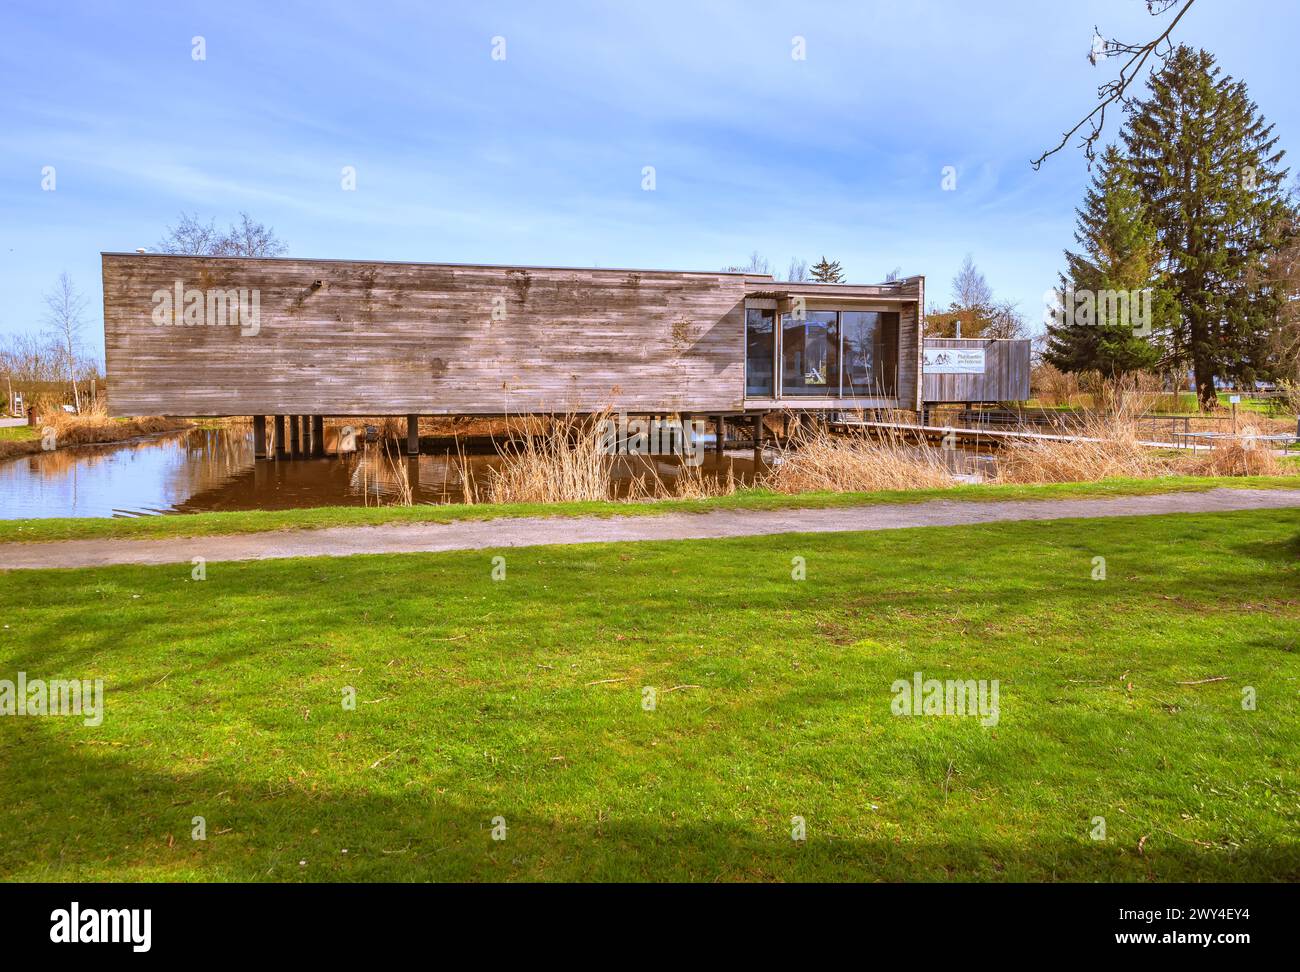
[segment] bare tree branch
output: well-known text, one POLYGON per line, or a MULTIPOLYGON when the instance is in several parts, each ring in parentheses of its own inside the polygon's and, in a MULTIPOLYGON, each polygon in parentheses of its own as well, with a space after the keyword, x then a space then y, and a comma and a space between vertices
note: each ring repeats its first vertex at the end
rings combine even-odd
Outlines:
POLYGON ((1093 66, 1108 57, 1129 55, 1121 68, 1118 77, 1099 86, 1097 91, 1099 103, 1073 127, 1064 133, 1058 143, 1030 163, 1036 171, 1047 158, 1063 149, 1071 137, 1088 125, 1088 130, 1080 142, 1090 166, 1095 157, 1095 145, 1103 133, 1107 108, 1115 103, 1126 107, 1130 101, 1127 91, 1134 81, 1141 77, 1152 55, 1162 60, 1168 57, 1174 49, 1170 37, 1175 27, 1196 0, 1145 0, 1148 13, 1158 17, 1175 8, 1177 12, 1163 32, 1152 40, 1142 44, 1133 44, 1113 39, 1105 39, 1095 27, 1093 45, 1088 57, 1093 66))

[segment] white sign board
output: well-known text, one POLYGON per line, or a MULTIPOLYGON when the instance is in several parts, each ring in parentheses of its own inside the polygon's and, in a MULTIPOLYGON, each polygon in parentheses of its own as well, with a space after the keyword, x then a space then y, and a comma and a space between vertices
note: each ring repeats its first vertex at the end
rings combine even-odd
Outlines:
POLYGON ((1229 403, 1235 405, 1240 404, 1241 400, 1241 395, 1229 395, 1229 403))
POLYGON ((925 348, 923 352, 923 371, 927 374, 985 374, 985 349, 951 348, 925 348))

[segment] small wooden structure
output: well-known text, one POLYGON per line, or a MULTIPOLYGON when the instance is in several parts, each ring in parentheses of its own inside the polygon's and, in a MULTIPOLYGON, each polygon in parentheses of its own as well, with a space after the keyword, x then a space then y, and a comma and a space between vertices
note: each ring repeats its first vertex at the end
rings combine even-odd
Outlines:
POLYGON ((923 348, 923 379, 921 397, 926 406, 944 403, 993 403, 1025 401, 1030 398, 1030 340, 1002 339, 925 338, 923 348))

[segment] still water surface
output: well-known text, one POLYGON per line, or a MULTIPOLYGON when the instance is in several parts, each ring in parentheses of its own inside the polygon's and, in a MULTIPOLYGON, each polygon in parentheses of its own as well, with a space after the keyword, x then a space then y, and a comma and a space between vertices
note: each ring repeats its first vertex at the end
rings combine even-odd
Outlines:
MULTIPOLYGON (((463 497, 456 452, 407 458, 391 452, 386 458, 382 443, 359 443, 359 452, 337 456, 255 462, 251 428, 198 429, 112 445, 76 447, 0 462, 0 519, 47 517, 104 517, 221 510, 281 509, 338 505, 389 505, 397 499, 401 485, 393 463, 404 466, 415 503, 459 502, 463 497)), ((675 463, 666 459, 620 459, 615 469, 615 481, 630 482, 631 476, 657 474, 665 479, 674 475, 675 463)), ((471 477, 479 478, 500 459, 494 454, 465 457, 471 477)), ((728 455, 722 459, 743 483, 752 480, 752 461, 728 455)), ((704 470, 714 468, 715 459, 708 453, 704 470)))
MULTIPOLYGON (((394 463, 403 465, 416 503, 461 502, 460 462, 454 451, 408 458, 385 452, 381 443, 364 443, 356 453, 320 458, 297 458, 255 462, 251 428, 193 429, 114 445, 74 447, 0 462, 0 519, 47 517, 114 517, 222 510, 282 509, 339 505, 390 505, 398 499, 401 484, 394 463)), ((617 459, 614 471, 616 491, 623 493, 634 477, 672 479, 678 466, 673 457, 617 459)), ((748 449, 717 458, 708 450, 702 471, 708 474, 729 469, 739 483, 752 483, 754 470, 748 449)), ((980 478, 991 470, 992 457, 952 451, 950 469, 959 478, 980 478)), ((494 454, 465 456, 470 477, 482 483, 485 472, 501 460, 494 454)))

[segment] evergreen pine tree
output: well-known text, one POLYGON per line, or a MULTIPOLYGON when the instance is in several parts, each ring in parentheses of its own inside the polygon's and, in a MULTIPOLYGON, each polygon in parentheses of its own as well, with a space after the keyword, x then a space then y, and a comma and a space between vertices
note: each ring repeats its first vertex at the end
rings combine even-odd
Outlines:
POLYGON ((1048 325, 1044 360, 1065 372, 1097 372, 1108 379, 1155 367, 1161 356, 1156 340, 1167 334, 1175 315, 1172 294, 1160 284, 1156 230, 1146 219, 1141 198, 1130 171, 1117 147, 1111 145, 1103 154, 1081 207, 1077 211, 1075 239, 1081 252, 1065 251, 1067 270, 1060 276, 1065 312, 1048 325))
POLYGON ((809 268, 809 275, 813 281, 821 283, 838 283, 843 282, 843 278, 841 264, 837 261, 831 262, 823 255, 822 260, 809 268))
POLYGON ((1279 247, 1287 208, 1281 187, 1287 172, 1279 164, 1284 154, 1242 83, 1222 74, 1211 54, 1180 45, 1149 81, 1149 98, 1136 101, 1121 137, 1145 211, 1156 232, 1166 277, 1177 301, 1180 319, 1171 332, 1174 359, 1192 365, 1199 399, 1207 407, 1216 403, 1215 378, 1238 376, 1261 345, 1259 336, 1274 326, 1282 296, 1261 271, 1271 253, 1279 247))

